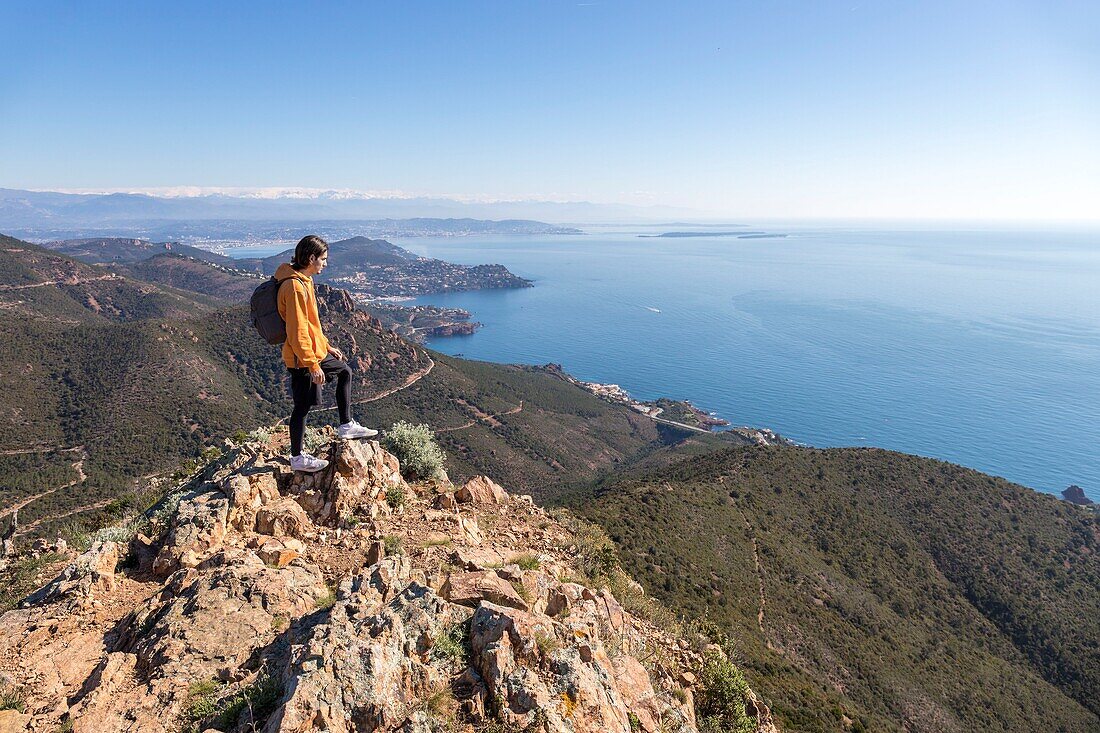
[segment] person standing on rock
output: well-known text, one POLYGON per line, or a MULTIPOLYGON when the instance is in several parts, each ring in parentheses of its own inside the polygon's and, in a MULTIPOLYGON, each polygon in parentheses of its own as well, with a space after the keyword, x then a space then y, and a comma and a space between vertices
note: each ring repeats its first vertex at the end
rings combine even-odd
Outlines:
POLYGON ((329 462, 302 451, 306 419, 311 408, 320 403, 322 385, 335 376, 336 382, 336 398, 340 422, 337 433, 341 439, 369 438, 377 435, 377 431, 363 427, 351 417, 350 400, 352 371, 346 363, 344 354, 330 343, 322 331, 312 277, 323 272, 328 260, 328 245, 320 236, 310 235, 301 239, 296 246, 292 262, 280 264, 274 276, 280 282, 277 300, 279 314, 286 323, 286 339, 282 348, 282 355, 290 375, 290 390, 294 406, 289 423, 292 469, 296 471, 315 472, 325 468, 329 462))

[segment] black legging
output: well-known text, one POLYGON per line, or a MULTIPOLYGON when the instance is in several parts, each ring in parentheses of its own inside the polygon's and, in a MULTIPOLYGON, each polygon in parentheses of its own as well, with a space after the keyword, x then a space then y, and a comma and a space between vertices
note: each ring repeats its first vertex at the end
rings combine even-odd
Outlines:
MULTIPOLYGON (((290 389, 294 407, 289 423, 292 456, 297 456, 301 454, 307 416, 312 407, 321 402, 321 385, 313 384, 308 368, 290 368, 290 389)), ((346 363, 328 354, 318 365, 326 375, 326 384, 336 377, 336 399, 341 425, 350 421, 350 385, 352 372, 346 363)))

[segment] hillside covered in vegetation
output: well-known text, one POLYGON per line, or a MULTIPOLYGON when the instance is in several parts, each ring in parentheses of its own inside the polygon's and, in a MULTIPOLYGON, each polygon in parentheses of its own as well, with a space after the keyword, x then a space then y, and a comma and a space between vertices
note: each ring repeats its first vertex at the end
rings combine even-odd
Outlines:
POLYGON ((629 572, 679 612, 713 621, 735 639, 751 682, 769 701, 784 731, 1100 731, 1100 616, 1100 526, 1088 510, 978 472, 942 462, 875 449, 815 449, 787 447, 748 447, 727 449, 605 480, 593 490, 569 497, 571 505, 609 531, 629 572))

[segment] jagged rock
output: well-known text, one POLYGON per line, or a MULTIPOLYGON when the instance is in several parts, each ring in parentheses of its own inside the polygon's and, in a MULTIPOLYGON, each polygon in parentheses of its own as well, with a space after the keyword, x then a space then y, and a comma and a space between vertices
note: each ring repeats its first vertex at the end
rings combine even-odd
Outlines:
POLYGON ((271 539, 261 544, 256 550, 256 554, 266 565, 281 568, 285 567, 300 556, 300 551, 290 547, 286 544, 277 540, 271 539))
POLYGON ((468 481, 454 493, 455 500, 460 503, 471 503, 477 505, 493 505, 507 503, 508 495, 504 489, 485 476, 477 476, 468 481))
POLYGON ((448 559, 451 564, 459 568, 470 571, 482 570, 492 566, 498 566, 504 561, 504 556, 492 547, 479 547, 475 548, 469 548, 455 549, 449 554, 448 559))
POLYGON ((153 563, 152 570, 159 577, 165 577, 180 567, 195 567, 221 547, 226 533, 229 508, 229 500, 220 492, 200 489, 183 497, 175 514, 165 543, 153 563))
POLYGON ((129 555, 134 566, 141 573, 151 572, 153 564, 157 556, 157 549, 154 542, 151 538, 138 531, 131 540, 129 546, 129 555))
POLYGON ((490 699, 497 701, 496 713, 506 724, 525 728, 539 720, 547 733, 564 733, 579 730, 628 731, 630 726, 626 701, 615 685, 612 665, 595 638, 582 647, 588 652, 582 655, 581 646, 561 646, 555 631, 554 622, 547 617, 483 602, 475 611, 471 627, 471 643, 475 666, 486 683, 490 699))
POLYGON ((297 502, 291 499, 283 498, 271 504, 263 507, 256 513, 255 532, 276 537, 289 537, 299 539, 306 539, 312 534, 313 526, 307 514, 297 502))
POLYGON ((164 588, 124 620, 121 634, 74 708, 83 731, 157 731, 171 730, 171 723, 186 702, 188 682, 208 680, 245 663, 252 654, 272 641, 281 625, 275 617, 295 618, 315 609, 317 599, 326 592, 323 577, 315 567, 297 564, 281 569, 268 568, 252 551, 228 548, 207 559, 199 568, 183 568, 171 576, 164 588), (134 718, 145 719, 139 726, 134 718))
POLYGON ((549 591, 549 595, 545 613, 550 616, 557 616, 571 611, 573 607, 584 600, 586 596, 594 600, 594 596, 586 587, 573 583, 556 583, 549 591))
POLYGON ((54 602, 64 599, 78 607, 84 607, 92 603, 96 592, 107 592, 115 587, 115 571, 119 558, 118 546, 114 541, 97 542, 88 550, 79 556, 71 563, 51 582, 25 599, 20 605, 24 607, 54 602))
POLYGON ((474 607, 484 600, 500 605, 529 611, 529 603, 517 593, 511 584, 490 570, 449 574, 440 591, 440 595, 452 603, 474 607))
POLYGON ((448 654, 434 651, 435 641, 468 619, 470 610, 442 600, 428 588, 409 578, 413 575, 408 561, 389 557, 353 584, 341 589, 341 598, 331 609, 328 620, 314 628, 309 638, 294 650, 283 677, 285 691, 284 700, 265 726, 264 733, 323 731, 346 733, 353 731, 431 731, 430 720, 412 715, 418 704, 447 687, 460 662, 448 654))
POLYGON ((385 556, 385 542, 380 539, 371 542, 368 548, 365 558, 365 562, 368 566, 373 565, 381 561, 385 556))
POLYGON ((222 484, 222 490, 229 500, 230 508, 228 518, 229 524, 237 530, 245 531, 254 528, 257 512, 265 505, 276 502, 280 496, 274 472, 270 470, 230 475, 222 484))
POLYGON ((449 492, 438 495, 433 502, 433 508, 445 511, 457 509, 457 504, 454 493, 449 492))
POLYGON ((482 536, 476 518, 457 516, 459 529, 462 541, 467 544, 476 546, 482 544, 482 536))
MULTIPOLYGON (((292 475, 278 459, 264 468, 261 454, 234 456, 198 490, 183 497, 159 555, 148 537, 138 535, 129 545, 139 571, 114 576, 119 548, 104 543, 82 557, 41 592, 42 597, 73 597, 78 605, 37 605, 0 615, 0 654, 19 659, 18 684, 33 692, 32 729, 47 732, 70 719, 74 732, 179 733, 192 683, 219 680, 222 704, 264 675, 273 674, 283 691, 271 715, 253 720, 249 712, 218 727, 233 731, 383 733, 441 733, 458 717, 466 731, 491 727, 547 733, 697 731, 692 711, 691 670, 699 657, 684 643, 625 611, 611 593, 556 579, 578 573, 562 527, 529 501, 512 499, 483 476, 462 487, 463 503, 434 484, 421 486, 427 497, 410 496, 404 517, 389 513, 385 493, 403 485, 396 460, 372 443, 336 443, 328 476, 292 475), (656 647, 667 652, 650 673, 636 659, 656 647), (537 568, 525 570, 511 560, 520 552, 538 553, 537 568), (158 582, 142 571, 156 560, 167 578, 158 582), (392 536, 410 550, 385 555, 392 536), (456 545, 447 555, 454 572, 440 559, 447 539, 456 545), (335 593, 324 581, 337 578, 335 593)), ((760 733, 775 733, 766 707, 750 692, 745 703, 761 722, 760 733)))
POLYGON ((138 672, 136 655, 116 652, 107 655, 89 678, 86 684, 88 691, 69 711, 69 716, 73 723, 73 733, 98 733, 109 730, 121 733, 167 733, 169 721, 164 719, 158 697, 146 694, 136 694, 138 672))
POLYGON ((613 663, 615 685, 621 693, 629 710, 637 717, 641 730, 647 733, 657 733, 661 728, 661 706, 654 691, 647 671, 636 659, 627 655, 621 655, 614 658, 613 663))
POLYGON ((400 465, 396 457, 380 448, 377 441, 358 441, 341 441, 334 444, 330 466, 323 471, 311 474, 299 472, 294 474, 289 483, 287 493, 295 498, 317 525, 336 526, 342 517, 358 513, 373 517, 390 510, 383 500, 387 491, 395 489, 410 490, 400 474, 400 465))

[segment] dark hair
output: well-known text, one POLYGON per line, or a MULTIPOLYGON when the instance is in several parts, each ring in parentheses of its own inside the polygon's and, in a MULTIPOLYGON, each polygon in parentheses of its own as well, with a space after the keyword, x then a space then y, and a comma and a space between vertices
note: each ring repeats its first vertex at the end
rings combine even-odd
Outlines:
POLYGON ((327 242, 317 235, 309 235, 302 238, 296 245, 291 263, 292 267, 296 270, 300 270, 308 266, 310 261, 311 257, 315 255, 321 257, 327 253, 329 246, 327 242))

